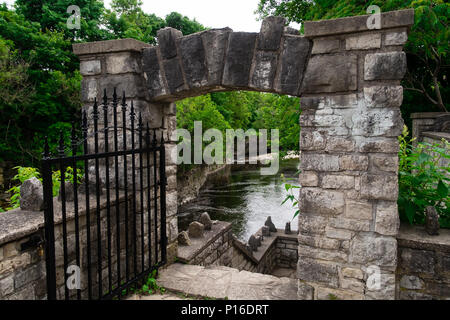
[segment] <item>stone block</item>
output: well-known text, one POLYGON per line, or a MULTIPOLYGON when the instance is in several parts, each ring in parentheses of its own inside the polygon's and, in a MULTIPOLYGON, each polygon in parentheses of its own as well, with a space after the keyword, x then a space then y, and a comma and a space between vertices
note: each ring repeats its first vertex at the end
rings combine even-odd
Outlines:
POLYGON ((398 179, 396 175, 382 175, 364 174, 361 178, 361 189, 360 193, 362 199, 369 199, 388 200, 397 201, 398 193, 398 179))
POLYGON ((0 297, 5 297, 8 295, 13 293, 14 291, 14 275, 12 274, 0 280, 0 297))
POLYGON ((342 275, 345 277, 349 278, 353 278, 362 280, 364 277, 363 273, 360 269, 350 268, 343 268, 342 271, 342 275))
POLYGON ((424 283, 419 277, 412 275, 403 275, 400 280, 400 287, 406 289, 419 290, 423 288, 424 287, 424 283))
POLYGON ((380 48, 381 46, 381 33, 373 33, 369 34, 365 34, 354 36, 348 37, 346 40, 346 50, 363 50, 380 48))
POLYGON ((357 144, 359 151, 363 153, 393 153, 397 154, 399 150, 399 144, 397 138, 386 139, 382 139, 378 138, 379 139, 373 140, 369 139, 359 140, 357 144))
POLYGON ((81 86, 81 98, 83 102, 91 102, 93 103, 95 98, 97 98, 98 94, 98 84, 97 79, 93 78, 86 77, 82 79, 81 86))
POLYGON ((365 283, 359 280, 355 279, 349 279, 345 278, 340 280, 340 287, 343 289, 349 290, 363 294, 364 292, 365 287, 365 283))
POLYGON ((299 36, 295 36, 285 35, 284 38, 282 50, 280 54, 280 64, 279 75, 275 85, 275 90, 280 93, 298 96, 301 85, 301 79, 302 79, 310 50, 311 44, 310 40, 299 36))
POLYGON ((367 171, 369 162, 369 160, 367 156, 351 155, 346 155, 339 157, 339 166, 342 170, 357 171, 367 171))
POLYGON ((329 264, 321 263, 316 260, 304 257, 300 257, 297 266, 297 275, 300 280, 307 281, 323 283, 329 286, 337 288, 339 283, 338 269, 335 264, 329 264))
POLYGON ((354 233, 350 231, 341 229, 337 229, 332 227, 327 226, 325 230, 325 233, 326 237, 333 239, 342 240, 349 240, 353 238, 354 233))
POLYGON ((356 201, 348 199, 346 201, 345 213, 345 217, 347 218, 361 220, 372 220, 372 205, 370 202, 364 201, 356 201))
POLYGON ((128 103, 130 103, 130 98, 143 97, 145 96, 144 91, 142 80, 140 75, 134 74, 126 74, 122 75, 112 75, 108 77, 101 78, 99 82, 99 86, 102 90, 102 96, 105 88, 108 97, 112 97, 114 88, 116 88, 117 92, 120 93, 125 92, 128 103))
POLYGON ((311 286, 307 284, 300 280, 298 280, 298 292, 297 290, 299 300, 313 300, 314 298, 314 287, 311 286))
POLYGON ((393 107, 391 108, 401 107, 403 100, 403 86, 372 86, 370 87, 364 87, 364 96, 366 107, 377 108, 386 108, 393 107))
POLYGON ((340 40, 338 39, 322 38, 315 38, 314 41, 312 50, 312 54, 333 53, 338 52, 340 48, 340 40))
POLYGON ((271 16, 264 19, 261 26, 260 33, 258 37, 258 50, 275 51, 279 50, 282 35, 284 31, 284 27, 286 23, 286 19, 282 17, 278 16, 271 16))
POLYGON ((277 67, 277 61, 278 61, 276 53, 262 51, 258 51, 255 55, 254 62, 254 66, 253 73, 251 77, 250 87, 257 89, 264 90, 271 90, 273 87, 275 75, 277 67))
POLYGON ((326 138, 324 134, 318 131, 311 131, 301 130, 300 135, 300 146, 301 150, 321 150, 325 149, 326 143, 326 138))
POLYGON ((177 56, 177 39, 183 36, 181 31, 177 30, 173 28, 168 27, 158 30, 157 33, 158 43, 160 47, 163 59, 170 59, 177 56))
POLYGON ((208 81, 208 70, 206 64, 206 56, 201 34, 195 34, 190 36, 182 37, 179 41, 179 45, 181 53, 181 59, 183 66, 184 73, 186 78, 187 84, 190 88, 196 88, 201 87, 206 85, 208 81))
POLYGON ((396 236, 400 225, 397 203, 395 202, 381 202, 377 204, 376 215, 375 231, 380 234, 396 236))
POLYGON ((253 55, 257 34, 255 33, 235 32, 230 34, 229 39, 228 47, 226 55, 223 78, 223 85, 233 87, 244 87, 248 86, 253 55))
POLYGON ((398 45, 403 45, 407 42, 408 38, 408 35, 406 31, 403 31, 399 32, 390 32, 386 33, 385 38, 384 44, 385 46, 398 45))
POLYGON ((403 52, 390 52, 386 53, 379 53, 367 54, 365 58, 364 71, 364 80, 401 80, 404 76, 406 72, 406 54, 403 52))
POLYGON ((38 264, 37 265, 31 266, 16 274, 14 278, 14 286, 16 290, 21 288, 26 285, 38 279, 42 276, 41 270, 41 266, 42 265, 38 264))
POLYGON ((378 170, 388 172, 392 172, 396 173, 398 170, 398 156, 370 156, 370 158, 374 168, 378 170))
POLYGON ((106 58, 106 72, 109 74, 138 73, 142 72, 137 59, 137 57, 127 53, 125 54, 120 54, 108 55, 106 58))
POLYGON ((357 89, 357 55, 328 55, 326 56, 314 56, 310 58, 303 81, 302 93, 326 93, 335 92, 352 91, 357 89))
POLYGON ((81 61, 80 62, 80 72, 82 76, 90 76, 97 75, 101 73, 101 61, 99 60, 83 60, 81 61))
POLYGON ((415 273, 421 273, 427 275, 435 275, 436 257, 434 252, 426 250, 415 249, 405 248, 401 249, 400 260, 400 267, 408 272, 415 273))
POLYGON ((307 171, 339 171, 339 156, 334 155, 322 154, 308 154, 302 153, 301 157, 300 168, 307 171))
POLYGON ((396 137, 401 134, 403 126, 403 120, 399 109, 377 109, 379 110, 372 109, 368 110, 363 108, 352 114, 353 127, 352 132, 354 136, 377 137, 377 136, 396 137))
POLYGON ((350 138, 333 137, 329 137, 327 140, 325 151, 338 152, 349 152, 354 151, 355 146, 355 142, 350 138))
POLYGON ((344 212, 344 196, 342 192, 334 191, 324 190, 317 188, 302 188, 300 191, 300 210, 303 212, 312 212, 322 214, 337 215, 344 212))
POLYGON ((184 83, 184 79, 182 71, 180 61, 175 58, 173 59, 167 60, 163 62, 165 77, 167 81, 168 88, 170 93, 173 94, 185 89, 184 83))
POLYGON ((388 273, 383 273, 376 275, 372 273, 368 278, 366 282, 366 289, 365 296, 367 300, 395 300, 395 274, 391 273, 387 274, 388 273))
POLYGON ((144 76, 147 82, 147 88, 151 97, 154 97, 168 94, 164 84, 163 75, 161 71, 159 62, 157 48, 155 47, 151 48, 147 48, 143 50, 143 66, 144 76))
POLYGON ((228 41, 229 35, 232 30, 229 28, 222 29, 212 29, 202 33, 202 37, 205 48, 208 48, 205 53, 207 64, 209 76, 208 85, 220 85, 222 82, 222 78, 224 66, 224 60, 228 41))
POLYGON ((299 224, 299 231, 301 235, 303 233, 308 235, 315 234, 325 234, 325 228, 328 223, 329 217, 319 215, 315 212, 303 212, 298 216, 299 224))
POLYGON ((37 178, 33 177, 33 178, 26 180, 22 185, 20 189, 20 207, 22 210, 35 211, 39 211, 43 210, 44 202, 43 191, 43 187, 41 182, 37 178))
POLYGON ((367 265, 373 265, 381 267, 389 268, 390 270, 394 270, 397 264, 397 242, 395 238, 391 237, 381 236, 371 233, 358 233, 351 241, 349 262, 367 265))
POLYGON ((335 239, 330 239, 320 236, 314 236, 304 235, 300 234, 298 237, 298 243, 302 245, 305 245, 317 248, 336 250, 339 249, 340 245, 340 241, 339 241, 335 239))
POLYGON ((350 219, 342 217, 335 217, 337 218, 330 219, 329 223, 332 227, 350 230, 357 231, 370 231, 371 229, 371 221, 367 220, 360 220, 350 219))
POLYGON ((318 174, 312 171, 308 171, 310 172, 304 172, 300 173, 299 180, 300 184, 304 187, 314 187, 318 186, 318 174))
POLYGON ((189 233, 189 237, 194 238, 202 238, 203 236, 204 231, 204 227, 201 223, 193 221, 189 226, 188 233, 189 233))
POLYGON ((339 175, 327 175, 322 178, 322 187, 328 189, 353 189, 355 186, 355 179, 353 176, 339 175))

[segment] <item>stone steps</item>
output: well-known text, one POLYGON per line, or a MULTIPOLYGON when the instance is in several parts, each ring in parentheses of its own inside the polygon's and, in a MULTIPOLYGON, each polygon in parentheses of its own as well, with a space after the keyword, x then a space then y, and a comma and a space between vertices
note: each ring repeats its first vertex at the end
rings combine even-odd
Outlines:
POLYGON ((297 280, 284 277, 280 278, 270 275, 249 272, 221 266, 211 266, 205 267, 194 265, 189 265, 176 263, 160 270, 157 284, 169 291, 174 292, 183 293, 190 296, 205 297, 217 299, 240 300, 297 300, 297 280))

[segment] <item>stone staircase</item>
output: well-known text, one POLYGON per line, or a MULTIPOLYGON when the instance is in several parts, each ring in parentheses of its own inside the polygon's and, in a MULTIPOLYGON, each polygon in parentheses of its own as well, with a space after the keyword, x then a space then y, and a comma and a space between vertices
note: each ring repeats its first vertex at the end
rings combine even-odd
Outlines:
POLYGON ((270 275, 249 272, 221 266, 211 266, 205 267, 194 265, 189 265, 176 263, 160 270, 157 284, 162 287, 171 292, 180 293, 196 297, 235 300, 297 300, 297 280, 285 277, 280 278, 270 275))

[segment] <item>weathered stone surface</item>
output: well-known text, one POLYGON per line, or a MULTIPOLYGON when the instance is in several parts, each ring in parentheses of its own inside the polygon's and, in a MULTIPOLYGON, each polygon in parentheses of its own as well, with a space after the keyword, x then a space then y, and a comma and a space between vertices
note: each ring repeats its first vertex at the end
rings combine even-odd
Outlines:
POLYGON ((250 71, 257 34, 255 33, 235 32, 230 34, 224 69, 223 80, 223 85, 227 86, 242 87, 248 86, 250 74, 250 71))
POLYGON ((263 226, 261 230, 262 230, 262 235, 267 237, 270 236, 270 228, 267 226, 263 226))
POLYGON ((432 275, 435 273, 436 259, 435 253, 431 251, 425 250, 419 250, 407 248, 402 248, 400 256, 401 260, 401 266, 404 268, 406 272, 410 272, 427 274, 432 275))
POLYGON ((384 109, 376 110, 372 109, 368 110, 363 108, 355 112, 352 117, 353 125, 352 134, 356 136, 363 136, 368 137, 383 136, 387 137, 389 136, 396 137, 401 134, 404 123, 399 109, 384 109))
POLYGON ((156 47, 152 47, 143 50, 143 67, 144 75, 147 81, 147 89, 149 92, 151 97, 168 94, 164 84, 163 75, 161 71, 160 66, 158 59, 158 53, 156 47))
POLYGON ((375 231, 380 234, 396 236, 397 235, 400 223, 397 204, 396 202, 380 202, 377 204, 376 215, 375 231))
POLYGON ((110 55, 106 57, 106 72, 109 74, 135 73, 140 73, 141 71, 139 64, 137 60, 137 56, 133 56, 132 54, 128 53, 118 54, 110 55))
POLYGON ((173 28, 168 27, 158 30, 157 33, 158 43, 161 50, 161 54, 164 59, 170 59, 177 56, 177 39, 182 37, 182 32, 173 28))
POLYGON ((395 300, 395 275, 391 273, 384 273, 382 272, 378 275, 371 273, 371 269, 378 273, 379 270, 369 267, 366 272, 370 275, 369 276, 366 282, 366 293, 365 298, 368 300, 374 299, 375 300, 395 300))
POLYGON ((265 222, 265 226, 269 227, 269 231, 272 232, 277 232, 277 230, 275 226, 272 221, 270 216, 268 216, 265 222))
POLYGON ((301 300, 313 300, 314 298, 314 287, 307 284, 300 280, 298 280, 298 299, 301 300))
POLYGON ((93 102, 96 97, 97 99, 98 93, 98 83, 96 79, 92 78, 83 78, 81 84, 81 89, 82 93, 81 94, 81 98, 83 102, 93 102))
MULTIPOLYGON (((362 15, 360 16, 348 17, 339 19, 315 21, 308 21, 304 22, 305 37, 316 37, 326 35, 349 33, 361 31, 368 31, 367 22, 370 15, 362 15)), ((414 24, 414 9, 409 9, 407 10, 402 10, 386 12, 381 13, 381 28, 392 28, 404 26, 410 26, 414 24)))
POLYGON ((405 31, 401 31, 403 32, 390 32, 385 35, 385 40, 384 44, 387 46, 394 45, 404 45, 406 42, 408 38, 407 32, 405 31))
POLYGON ((305 170, 318 171, 339 171, 339 156, 334 155, 320 154, 302 154, 302 160, 300 164, 301 169, 305 170))
POLYGON ((346 201, 345 213, 345 217, 352 219, 363 220, 372 220, 372 205, 370 202, 364 201, 356 201, 348 199, 346 201))
POLYGON ((398 156, 371 156, 370 158, 372 163, 373 163, 374 168, 375 168, 381 171, 390 172, 397 172, 398 170, 398 156))
POLYGON ((388 138, 383 139, 378 138, 377 140, 368 140, 370 139, 359 140, 357 144, 359 151, 365 153, 393 153, 397 154, 399 150, 399 144, 397 138, 392 138, 388 139, 388 138))
POLYGON ((279 75, 275 85, 276 91, 280 93, 298 96, 307 60, 311 45, 310 41, 304 37, 285 35, 284 38, 282 50, 280 54, 281 63, 280 64, 279 75))
POLYGON ((397 176, 389 175, 380 175, 364 174, 361 178, 361 197, 365 199, 371 199, 388 200, 397 201, 398 193, 398 180, 397 176))
POLYGON ((403 52, 390 52, 386 53, 381 53, 367 54, 365 58, 364 71, 364 80, 398 80, 402 79, 406 72, 406 54, 403 52))
POLYGON ((304 93, 337 92, 357 90, 357 55, 328 55, 326 56, 314 56, 310 58, 303 81, 302 92, 304 93))
MULTIPOLYGON (((65 200, 66 202, 70 202, 74 201, 74 185, 70 182, 66 181, 64 184, 64 189, 65 200)), ((62 186, 61 184, 60 191, 58 197, 58 201, 62 201, 62 186)))
POLYGON ((204 230, 204 226, 200 223, 195 221, 189 225, 188 234, 189 232, 189 237, 194 238, 199 238, 203 237, 204 230))
POLYGON ((15 289, 21 288, 26 285, 38 279, 43 275, 42 273, 41 266, 40 264, 36 264, 23 270, 15 275, 14 281, 14 285, 15 289))
POLYGON ((188 233, 185 231, 183 231, 179 233, 177 238, 178 240, 178 244, 180 245, 184 245, 188 246, 192 244, 191 243, 188 233))
POLYGON ((298 262, 297 269, 297 275, 300 280, 316 282, 325 283, 329 286, 337 288, 339 280, 337 265, 331 264, 320 263, 313 259, 308 258, 300 257, 298 262))
POLYGON ((419 277, 412 275, 405 275, 401 277, 400 284, 401 288, 416 290, 422 289, 424 285, 424 283, 419 277))
POLYGON ((291 226, 290 222, 287 222, 285 228, 285 234, 291 234, 291 226))
POLYGON ((439 220, 439 216, 435 207, 429 206, 425 208, 425 226, 426 232, 430 235, 439 235, 439 227, 440 229, 439 220))
POLYGON ((211 221, 209 214, 207 212, 203 212, 205 213, 202 213, 199 219, 199 222, 204 225, 205 230, 211 230, 212 226, 212 219, 211 221))
POLYGON ((259 246, 259 243, 257 239, 254 235, 251 235, 248 241, 248 245, 249 245, 252 251, 257 251, 259 246))
POLYGON ((277 57, 276 53, 270 52, 259 51, 255 54, 254 63, 254 68, 253 73, 251 77, 250 87, 257 89, 264 90, 272 90, 277 66, 277 57))
POLYGON ((142 49, 146 47, 150 47, 150 44, 140 41, 133 39, 130 38, 126 39, 122 39, 103 41, 92 42, 82 43, 77 43, 72 45, 74 54, 78 56, 90 55, 129 51, 137 52, 141 52, 142 49))
POLYGON ((39 211, 43 210, 44 201, 43 194, 43 187, 41 182, 37 178, 33 177, 33 178, 26 180, 22 185, 20 189, 20 208, 23 210, 35 211, 39 211))
POLYGON ((165 76, 170 93, 175 93, 183 89, 184 89, 184 80, 181 67, 180 61, 177 59, 171 59, 163 62, 165 76))
POLYGON ((101 73, 101 64, 100 60, 85 60, 80 62, 80 71, 81 75, 86 76, 88 76, 97 75, 101 73))
POLYGON ((364 300, 364 295, 362 294, 347 290, 341 290, 322 287, 316 287, 316 299, 319 300, 364 300))
POLYGON ((396 267, 397 259, 397 242, 395 238, 391 237, 380 236, 372 233, 358 233, 351 241, 349 262, 371 265, 371 264, 382 267, 390 268, 394 269, 396 267))
POLYGON ((342 192, 334 191, 324 190, 317 188, 302 188, 300 191, 300 210, 303 212, 316 212, 320 214, 325 214, 336 215, 344 212, 344 196, 342 192))
POLYGON ((304 245, 306 245, 317 248, 329 249, 333 249, 335 250, 339 249, 340 245, 340 240, 330 239, 320 236, 314 236, 304 235, 300 234, 298 237, 298 243, 304 245))
POLYGON ((302 186, 305 187, 314 187, 318 186, 318 174, 313 171, 309 171, 311 172, 301 172, 299 177, 299 181, 302 186))
POLYGON ((301 150, 321 150, 325 149, 326 142, 326 138, 324 134, 318 131, 310 131, 302 130, 300 134, 300 144, 301 150))
POLYGON ((225 28, 223 29, 212 29, 202 33, 202 37, 205 48, 207 48, 206 53, 205 52, 207 63, 209 76, 208 83, 210 85, 218 85, 222 83, 222 78, 224 66, 224 62, 225 56, 229 35, 233 31, 229 28, 225 28))
POLYGON ((208 70, 206 64, 206 56, 201 34, 196 34, 184 37, 179 40, 179 45, 181 53, 181 59, 183 64, 183 68, 187 83, 190 88, 194 88, 201 87, 206 85, 208 81, 208 70))
POLYGON ((358 156, 344 155, 346 156, 341 156, 339 159, 339 166, 342 170, 359 171, 365 171, 368 169, 368 165, 369 161, 367 156, 358 156))
POLYGON ((350 268, 343 268, 342 271, 342 275, 345 277, 349 278, 353 278, 362 280, 364 277, 363 273, 360 269, 350 268))
POLYGON ((322 39, 320 38, 316 38, 318 39, 314 39, 314 41, 312 50, 312 54, 330 53, 334 53, 339 51, 340 45, 340 40, 338 39, 334 39, 326 38, 322 39))
POLYGON ((327 151, 348 152, 354 151, 355 146, 355 142, 348 138, 334 137, 328 137, 327 142, 325 150, 327 151))
POLYGON ((328 189, 350 189, 354 188, 355 184, 355 179, 353 176, 339 175, 327 175, 322 178, 322 187, 328 189))
POLYGON ((276 16, 271 16, 264 19, 262 23, 260 33, 258 37, 258 50, 275 51, 279 49, 282 35, 283 35, 284 27, 286 23, 286 19, 282 17, 276 16))
POLYGON ((4 297, 14 292, 14 275, 11 275, 7 277, 0 280, 0 297, 4 297))
POLYGON ((365 102, 367 107, 375 108, 400 107, 402 103, 403 99, 403 86, 373 86, 369 87, 364 87, 364 94, 365 102))
POLYGON ((360 50, 373 49, 380 48, 381 46, 381 33, 372 33, 370 34, 364 34, 362 35, 352 36, 346 39, 346 50, 360 50))
POLYGON ((337 229, 327 226, 325 230, 326 232, 325 234, 327 238, 342 240, 349 240, 353 238, 354 233, 350 231, 341 229, 337 229))

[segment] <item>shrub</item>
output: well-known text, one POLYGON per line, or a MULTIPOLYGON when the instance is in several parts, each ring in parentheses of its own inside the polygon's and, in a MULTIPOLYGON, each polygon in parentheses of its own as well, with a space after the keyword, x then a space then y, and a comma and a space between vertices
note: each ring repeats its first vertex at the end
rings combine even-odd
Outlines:
POLYGON ((450 228, 450 199, 449 194, 450 168, 447 166, 440 166, 440 159, 450 159, 448 152, 450 143, 443 139, 442 144, 418 143, 416 147, 411 146, 414 139, 408 139, 408 130, 405 125, 402 135, 399 138, 400 145, 399 158, 399 193, 398 204, 400 217, 402 221, 407 221, 411 224, 424 224, 425 220, 425 216, 424 211, 427 206, 434 206, 440 215, 440 226, 446 228, 450 228))

